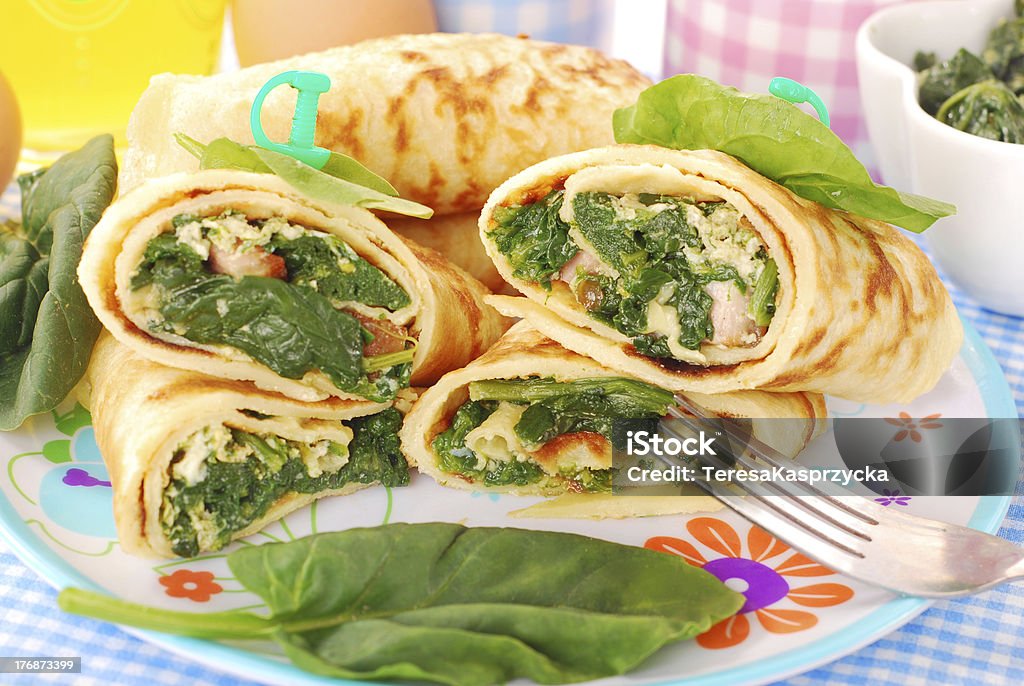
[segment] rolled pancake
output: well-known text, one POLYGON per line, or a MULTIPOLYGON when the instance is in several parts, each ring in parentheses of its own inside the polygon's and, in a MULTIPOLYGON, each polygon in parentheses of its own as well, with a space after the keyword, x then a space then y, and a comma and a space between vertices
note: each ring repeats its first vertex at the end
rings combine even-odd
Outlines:
MULTIPOLYGON (((92 388, 90 402, 96 439, 110 476, 113 491, 114 515, 121 547, 131 555, 169 557, 177 555, 162 522, 164 496, 171 482, 172 463, 185 462, 178 453, 184 440, 208 427, 225 427, 255 434, 269 435, 301 443, 351 438, 352 432, 345 422, 386 410, 389 405, 357 400, 333 398, 311 404, 260 390, 245 382, 221 379, 167 367, 145 360, 104 332, 96 346, 87 377, 92 388)), ((327 496, 347 494, 371 484, 357 476, 339 488, 312 493, 287 492, 270 504, 266 512, 244 527, 230 534, 230 540, 244 537, 316 499, 327 496)), ((206 551, 227 542, 198 539, 198 551, 206 551)), ((207 510, 215 510, 218 503, 207 503, 207 510)), ((404 462, 396 465, 399 476, 404 468, 404 462)))
MULTIPOLYGON (((127 132, 128 144, 118 186, 127 191, 149 178, 196 169, 196 160, 176 144, 172 135, 180 131, 204 143, 220 136, 251 144, 250 107, 260 88, 272 77, 287 70, 313 70, 329 75, 332 88, 320 96, 316 144, 354 157, 393 184, 404 197, 429 205, 440 215, 480 210, 492 189, 517 171, 551 156, 612 143, 611 116, 614 109, 631 104, 650 81, 624 61, 613 60, 592 49, 489 34, 438 34, 387 37, 207 77, 164 75, 154 77, 133 111, 127 132)), ((295 104, 295 90, 283 86, 268 94, 262 109, 262 125, 271 140, 287 141, 295 104)))
POLYGON ((182 337, 148 330, 148 306, 132 294, 132 277, 151 239, 173 230, 171 218, 183 214, 213 216, 227 208, 243 212, 247 218, 283 217, 290 222, 342 239, 361 258, 381 271, 408 294, 409 304, 387 315, 388 322, 405 327, 417 343, 412 362, 412 384, 430 384, 447 371, 463 366, 490 346, 507 327, 507 321, 482 301, 487 288, 435 252, 400 238, 367 210, 311 200, 274 175, 222 170, 209 170, 188 174, 179 174, 149 182, 125 196, 110 207, 87 241, 79 268, 80 281, 91 305, 103 324, 120 341, 149 360, 224 378, 250 380, 260 387, 310 402, 331 396, 350 397, 319 370, 308 371, 299 378, 285 378, 238 349, 223 345, 200 345, 182 337))
POLYGON ((427 220, 412 218, 387 218, 387 225, 398 234, 421 245, 436 251, 478 280, 494 293, 512 295, 516 293, 503 279, 488 256, 480 239, 478 227, 479 211, 437 216, 427 220))
MULTIPOLYGON (((468 490, 484 490, 522 495, 554 495, 580 491, 572 483, 552 483, 551 479, 528 485, 483 485, 479 480, 443 471, 431 443, 450 426, 455 413, 469 398, 470 382, 499 379, 551 378, 557 382, 622 377, 621 373, 603 366, 591 359, 567 350, 523 321, 513 326, 490 350, 464 368, 445 375, 437 384, 423 392, 407 416, 400 435, 403 452, 411 464, 443 485, 468 490)), ((685 395, 718 417, 750 418, 753 434, 789 456, 796 456, 819 431, 827 414, 823 396, 809 393, 775 393, 745 391, 719 395, 689 393, 685 395), (799 422, 778 422, 778 418, 791 418, 799 422)), ((611 469, 612 450, 608 439, 587 431, 556 436, 528 455, 532 460, 563 467, 563 459, 578 459, 603 470, 611 469)), ((645 504, 659 504, 660 497, 638 497, 637 509, 642 510, 645 504)))
POLYGON ((481 238, 499 273, 528 299, 494 297, 490 302, 507 315, 526 318, 547 336, 618 371, 671 390, 716 393, 745 389, 821 392, 864 402, 907 402, 934 387, 962 345, 962 328, 949 295, 925 255, 897 230, 887 224, 836 211, 801 198, 725 154, 713 151, 675 151, 656 146, 610 146, 551 159, 513 176, 493 193, 480 217, 481 238), (491 238, 497 208, 528 204, 564 186, 567 198, 570 190, 686 197, 709 203, 726 201, 750 227, 778 268, 778 288, 773 319, 755 343, 729 346, 709 343, 665 357, 649 357, 638 352, 630 338, 590 315, 564 280, 552 279, 550 292, 537 282, 515 277, 509 260, 491 238))

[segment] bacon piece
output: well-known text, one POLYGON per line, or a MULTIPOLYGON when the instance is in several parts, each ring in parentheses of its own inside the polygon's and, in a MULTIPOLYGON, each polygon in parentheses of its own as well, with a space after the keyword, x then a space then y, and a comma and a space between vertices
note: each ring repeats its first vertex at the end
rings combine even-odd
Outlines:
POLYGON ((766 330, 759 326, 748 316, 749 295, 741 293, 737 285, 731 281, 712 281, 704 288, 713 301, 710 313, 711 322, 715 332, 709 343, 728 346, 745 346, 754 344, 766 330))
POLYGON ((363 357, 371 357, 384 354, 399 352, 405 349, 405 343, 408 333, 406 328, 397 325, 386 319, 377 319, 352 311, 346 311, 361 323, 375 338, 363 347, 363 357))
POLYGON ((243 251, 230 251, 222 249, 216 244, 212 244, 210 251, 210 267, 216 273, 226 274, 236 278, 243 276, 259 276, 280 279, 285 279, 287 275, 285 260, 281 257, 268 252, 260 247, 253 247, 243 251))
POLYGON ((602 263, 596 256, 589 252, 582 249, 561 268, 559 279, 571 285, 575 278, 579 267, 587 274, 599 273, 602 268, 602 263))

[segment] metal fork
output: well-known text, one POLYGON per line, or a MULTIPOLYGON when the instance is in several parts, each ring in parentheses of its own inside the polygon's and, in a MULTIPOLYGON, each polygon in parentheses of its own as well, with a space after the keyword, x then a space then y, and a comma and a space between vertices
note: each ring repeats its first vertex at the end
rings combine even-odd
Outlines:
MULTIPOLYGON (((927 597, 952 597, 976 593, 1007 581, 1024 578, 1024 549, 988 533, 891 510, 832 484, 818 486, 805 482, 730 482, 732 488, 724 482, 696 478, 695 483, 737 513, 819 563, 861 581, 903 594, 927 597)), ((757 470, 767 468, 800 469, 804 467, 743 430, 731 420, 720 421, 723 433, 747 449, 730 451, 731 464, 718 457, 702 456, 701 461, 709 466, 757 470)), ((695 433, 708 427, 695 418, 714 416, 698 405, 677 395, 678 409, 673 408, 668 414, 695 433)), ((671 458, 660 457, 667 465, 677 465, 671 458)), ((662 425, 666 434, 676 433, 669 427, 662 425)))

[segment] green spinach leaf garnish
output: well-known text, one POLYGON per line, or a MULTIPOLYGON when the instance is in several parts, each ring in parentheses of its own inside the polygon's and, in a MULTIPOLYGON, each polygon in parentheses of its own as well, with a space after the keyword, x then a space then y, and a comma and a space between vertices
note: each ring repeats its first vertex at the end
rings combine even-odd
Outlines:
POLYGON ((615 111, 613 126, 617 142, 658 145, 678 149, 722 151, 738 159, 755 171, 779 183, 798 195, 828 207, 891 223, 916 232, 926 230, 936 219, 955 213, 955 207, 932 199, 901 192, 874 183, 867 171, 850 150, 827 126, 790 103, 770 95, 748 94, 696 75, 688 74, 673 77, 649 88, 640 95, 636 104, 615 111))
POLYGON ((82 589, 65 589, 59 596, 59 606, 66 611, 142 628, 211 639, 273 639, 297 667, 313 673, 337 678, 429 681, 454 686, 486 686, 524 677, 545 684, 577 682, 621 674, 636 668, 666 644, 691 638, 737 612, 745 600, 710 574, 672 555, 571 534, 496 528, 467 528, 455 523, 399 524, 315 535, 292 542, 246 547, 230 553, 227 564, 243 586, 261 597, 270 610, 266 616, 243 611, 190 613, 141 606, 82 589))
POLYGON ((85 146, 58 159, 51 167, 21 177, 22 226, 0 226, 0 431, 18 428, 28 416, 51 410, 63 400, 86 371, 93 345, 101 328, 80 287, 76 273, 84 242, 115 194, 117 170, 112 138, 108 135, 93 138, 85 146))
POLYGON ((320 171, 287 155, 252 145, 244 145, 225 138, 216 139, 208 144, 201 143, 179 132, 175 137, 181 147, 200 160, 200 169, 215 169, 224 168, 278 175, 290 185, 313 199, 385 211, 420 218, 430 218, 434 213, 429 207, 397 197, 398 193, 386 180, 372 172, 353 158, 333 151, 327 163, 320 171))

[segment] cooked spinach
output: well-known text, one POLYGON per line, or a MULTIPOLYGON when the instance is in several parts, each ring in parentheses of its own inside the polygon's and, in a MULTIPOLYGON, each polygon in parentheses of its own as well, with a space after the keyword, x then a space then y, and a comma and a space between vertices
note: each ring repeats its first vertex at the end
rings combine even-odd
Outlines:
MULTIPOLYGON (((475 381, 469 385, 470 399, 456 411, 448 428, 433 439, 432 447, 441 470, 470 477, 490 486, 514 484, 525 485, 540 482, 547 476, 536 463, 521 461, 481 461, 465 444, 466 435, 485 421, 496 409, 499 401, 528 405, 513 430, 524 445, 538 447, 560 435, 584 431, 599 433, 611 441, 613 421, 620 419, 661 418, 673 401, 671 393, 645 383, 626 378, 614 377, 560 382, 547 378, 475 381)), ((611 476, 581 468, 571 468, 559 475, 565 480, 573 482, 584 491, 603 489, 611 476)))
POLYGON ((550 288, 550 281, 579 250, 568 237, 568 225, 558 217, 564 195, 562 191, 553 191, 540 201, 524 205, 499 208, 495 213, 496 226, 489 233, 497 248, 509 261, 517 278, 537 282, 546 288, 550 288))
POLYGON ((962 47, 953 57, 943 62, 936 63, 920 75, 919 100, 921 107, 934 116, 948 98, 969 85, 993 78, 992 70, 982 59, 962 47))
POLYGON ((1001 20, 989 35, 983 55, 984 58, 997 78, 1006 83, 1008 87, 1018 95, 1024 94, 1024 19, 1019 18, 1011 21, 1001 20))
POLYGON ((715 334, 710 315, 713 300, 704 287, 714 281, 734 281, 743 293, 748 287, 733 266, 725 263, 708 263, 695 270, 682 251, 686 247, 700 249, 702 242, 697 230, 686 218, 687 207, 695 206, 708 218, 724 203, 694 203, 683 199, 645 194, 641 201, 649 206, 657 203, 671 206, 656 213, 636 209, 632 218, 620 218, 616 212, 614 195, 598 192, 578 193, 573 199, 574 223, 582 235, 604 261, 613 266, 619 273, 618 279, 600 275, 587 275, 577 285, 577 297, 592 316, 633 339, 638 351, 649 339, 646 335, 649 305, 666 285, 671 285, 671 294, 663 304, 674 308, 680 328, 679 344, 694 351, 715 334))
POLYGON ((994 80, 988 80, 968 87, 956 93, 946 101, 936 115, 937 119, 950 126, 970 134, 1003 142, 1020 144, 1024 142, 1024 105, 1004 83, 994 80))
MULTIPOLYGON (((336 471, 311 478, 301 457, 292 454, 298 447, 297 443, 278 438, 268 441, 265 437, 235 429, 231 431, 234 443, 251 447, 255 456, 241 461, 206 460, 206 478, 191 485, 179 478, 171 479, 161 514, 164 532, 172 543, 172 552, 184 558, 199 554, 199 540, 189 513, 196 511, 217 530, 216 543, 209 549, 218 549, 230 542, 231 536, 265 515, 272 505, 288 493, 313 494, 340 488, 351 483, 371 484, 378 483, 393 487, 408 485, 409 479, 407 464, 399 449, 398 432, 403 421, 397 410, 390 408, 377 414, 348 421, 354 435, 348 447, 348 462, 336 471)), ((344 448, 333 443, 330 449, 344 456, 344 448)))
POLYGON ((100 326, 79 285, 77 271, 84 241, 115 194, 117 171, 112 138, 108 135, 93 138, 85 146, 58 159, 51 167, 20 177, 22 225, 0 225, 0 431, 18 428, 28 416, 52 410, 65 398, 85 372, 100 326))
POLYGON ((326 297, 304 286, 294 286, 282 280, 257 276, 233 277, 206 271, 201 256, 170 232, 151 239, 132 281, 133 289, 152 284, 159 287, 159 310, 164 320, 152 326, 155 331, 181 336, 196 343, 229 345, 244 352, 285 378, 299 379, 312 370, 322 371, 341 390, 379 401, 388 400, 409 382, 412 351, 406 351, 407 360, 391 367, 372 380, 368 378, 362 353, 363 328, 353 316, 335 309, 326 297))
POLYGON ((273 253, 280 256, 285 260, 290 283, 309 287, 335 302, 351 301, 395 311, 410 304, 411 300, 406 292, 380 270, 365 260, 360 258, 349 248, 333 237, 308 235, 289 240, 277 234, 270 244, 273 253), (339 269, 339 258, 344 264, 346 269, 339 269))
POLYGON ((146 629, 212 639, 272 639, 281 646, 294 664, 307 671, 335 678, 431 681, 452 686, 486 686, 524 677, 543 684, 577 682, 625 673, 641 665, 664 645, 696 636, 739 610, 745 599, 707 572, 692 566, 677 556, 570 534, 497 528, 467 528, 455 523, 400 524, 319 534, 287 543, 245 547, 228 555, 229 569, 244 587, 260 596, 269 607, 269 617, 245 611, 194 613, 146 607, 82 589, 66 588, 59 596, 59 606, 66 611, 146 629))
POLYGON ((421 218, 429 218, 434 213, 429 207, 397 197, 399 193, 386 180, 372 172, 353 158, 333 151, 324 167, 318 170, 289 156, 252 145, 245 145, 221 137, 205 145, 181 133, 176 133, 175 140, 187 151, 199 160, 201 169, 221 168, 276 174, 293 187, 312 198, 329 202, 352 205, 421 218))
POLYGON ((722 151, 738 159, 755 171, 775 181, 800 196, 825 206, 888 222, 916 232, 926 230, 936 219, 955 213, 955 206, 875 184, 866 169, 843 142, 826 126, 794 105, 774 96, 744 93, 699 76, 688 74, 672 77, 649 88, 640 95, 636 104, 616 111, 613 126, 617 142, 659 145, 678 149, 722 151))
POLYGON ((758 326, 767 326, 770 322, 774 315, 776 306, 776 297, 779 285, 777 264, 769 259, 754 285, 750 301, 749 310, 758 326))
POLYGON ((945 124, 970 134, 999 141, 1018 144, 1024 143, 1024 62, 1024 21, 1021 2, 1015 4, 1017 19, 1000 21, 991 31, 980 58, 961 48, 951 59, 940 63, 919 52, 914 61, 914 67, 919 73, 920 84, 919 99, 922 108, 945 124))

